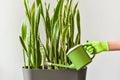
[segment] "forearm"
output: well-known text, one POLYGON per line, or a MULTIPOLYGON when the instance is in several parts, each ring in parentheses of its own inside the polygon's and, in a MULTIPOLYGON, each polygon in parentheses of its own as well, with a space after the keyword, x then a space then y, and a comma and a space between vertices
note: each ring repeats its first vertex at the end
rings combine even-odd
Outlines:
POLYGON ((120 50, 120 41, 109 41, 108 43, 109 51, 120 50))

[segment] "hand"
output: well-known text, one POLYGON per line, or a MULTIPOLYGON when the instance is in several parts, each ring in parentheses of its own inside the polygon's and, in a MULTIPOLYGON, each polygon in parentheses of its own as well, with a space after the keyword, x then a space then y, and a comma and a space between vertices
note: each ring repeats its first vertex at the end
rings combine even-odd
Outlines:
POLYGON ((108 42, 94 41, 88 41, 90 42, 86 42, 84 45, 84 48, 91 54, 96 54, 104 51, 108 51, 109 50, 108 46, 108 42))

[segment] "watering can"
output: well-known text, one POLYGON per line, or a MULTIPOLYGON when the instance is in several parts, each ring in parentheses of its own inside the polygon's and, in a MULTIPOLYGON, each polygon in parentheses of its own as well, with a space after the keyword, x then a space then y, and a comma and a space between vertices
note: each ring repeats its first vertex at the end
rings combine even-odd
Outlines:
POLYGON ((61 64, 49 63, 48 61, 47 65, 49 65, 61 67, 67 68, 74 69, 78 70, 84 67, 91 62, 95 55, 94 53, 92 57, 89 57, 91 56, 87 54, 89 53, 84 49, 83 45, 78 45, 74 47, 69 50, 66 55, 67 55, 70 60, 72 63, 71 65, 65 65, 61 64))

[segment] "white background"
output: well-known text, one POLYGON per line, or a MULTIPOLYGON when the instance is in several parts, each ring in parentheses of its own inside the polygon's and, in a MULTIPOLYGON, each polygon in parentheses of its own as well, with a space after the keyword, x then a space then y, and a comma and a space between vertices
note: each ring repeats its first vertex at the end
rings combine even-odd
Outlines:
MULTIPOLYGON (((23 80, 21 66, 22 68, 23 62, 21 50, 21 45, 20 45, 18 37, 20 33, 20 29, 21 23, 25 16, 24 12, 23 1, 24 0, 0 0, 0 80, 23 80)), ((79 7, 81 14, 81 19, 82 39, 82 43, 83 43, 87 40, 91 41, 92 40, 108 41, 115 40, 120 40, 120 4, 120 0, 79 0, 79 7)), ((96 55, 96 57, 94 58, 92 63, 88 65, 87 76, 87 80, 120 80, 120 51, 115 51, 117 52, 104 52, 100 54, 96 55)), ((54 5, 53 0, 45 0, 52 3, 52 5, 54 5)), ((75 1, 77 0, 73 0, 75 1)))

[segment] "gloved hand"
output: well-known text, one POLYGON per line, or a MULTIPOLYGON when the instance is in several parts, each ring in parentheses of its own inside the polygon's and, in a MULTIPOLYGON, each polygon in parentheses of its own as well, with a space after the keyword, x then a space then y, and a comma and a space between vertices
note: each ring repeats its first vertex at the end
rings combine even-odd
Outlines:
POLYGON ((104 51, 108 51, 109 50, 108 43, 109 42, 96 41, 89 41, 84 44, 84 48, 91 54, 96 54, 104 51))

